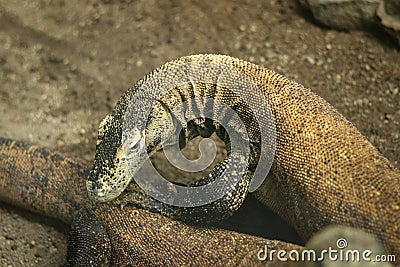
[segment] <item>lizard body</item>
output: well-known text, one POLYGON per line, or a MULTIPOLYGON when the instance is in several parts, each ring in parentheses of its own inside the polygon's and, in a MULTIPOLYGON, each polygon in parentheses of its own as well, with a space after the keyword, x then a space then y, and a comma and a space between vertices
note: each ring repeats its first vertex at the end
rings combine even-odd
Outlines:
MULTIPOLYGON (((265 262, 257 260, 256 253, 267 245, 270 249, 301 250, 301 246, 279 241, 269 240, 231 231, 209 227, 191 226, 168 218, 159 214, 129 206, 121 210, 119 200, 102 204, 96 204, 89 201, 85 188, 85 180, 91 168, 89 164, 43 148, 8 139, 0 138, 0 196, 1 200, 34 212, 58 219, 68 224, 73 222, 68 244, 67 266, 228 266, 265 266, 265 262), (220 247, 219 252, 214 249, 220 247)), ((280 262, 276 261, 277 267, 280 262)))
MULTIPOLYGON (((155 77, 161 72, 174 72, 176 67, 191 62, 213 62, 236 70, 250 79, 262 92, 273 113, 276 126, 276 152, 270 173, 261 186, 254 194, 258 199, 288 221, 306 241, 312 234, 331 224, 342 224, 360 228, 377 236, 383 241, 387 250, 398 255, 400 251, 400 175, 397 169, 373 147, 371 143, 348 121, 323 99, 301 85, 269 70, 245 61, 222 55, 195 55, 178 59, 167 63, 146 76, 124 94, 113 111, 100 126, 97 151, 93 170, 88 180, 88 191, 92 197, 99 198, 99 194, 115 197, 119 194, 106 191, 112 188, 120 192, 125 189, 135 173, 129 171, 131 167, 127 162, 138 160, 139 156, 128 158, 121 152, 124 146, 122 135, 124 122, 132 100, 142 85, 155 77)), ((251 152, 255 159, 250 159, 249 166, 250 174, 246 173, 233 190, 228 192, 224 197, 208 205, 193 208, 177 207, 160 202, 142 192, 136 187, 128 196, 128 202, 183 220, 198 220, 205 217, 223 217, 230 214, 240 206, 247 192, 253 162, 257 160, 257 149, 252 149, 258 145, 260 134, 254 126, 249 112, 243 116, 252 146, 251 152)), ((195 86, 191 81, 184 81, 177 87, 163 89, 168 92, 162 100, 171 110, 176 103, 191 97, 210 96, 220 101, 226 102, 240 112, 249 108, 254 110, 260 107, 244 107, 240 98, 227 88, 217 86, 218 76, 213 86, 199 85, 195 86)), ((156 103, 144 130, 151 140, 141 144, 154 143, 159 137, 166 111, 161 104, 156 103)), ((204 119, 187 127, 187 140, 199 128, 211 132, 204 124, 204 119)), ((146 92, 151 92, 160 88, 148 87, 146 92)), ((199 68, 187 72, 205 71, 199 68)), ((218 131, 218 127, 214 126, 209 129, 218 131)), ((134 144, 141 143, 139 137, 134 144)), ((212 73, 211 67, 206 73, 212 73)), ((224 134, 220 134, 225 143, 224 134)))
MULTIPOLYGON (((296 251, 301 255, 304 247, 276 240, 272 240, 217 228, 200 226, 192 226, 146 210, 128 206, 121 209, 119 200, 98 204, 90 202, 83 187, 87 175, 92 167, 87 163, 47 149, 8 139, 0 138, 0 194, 1 200, 34 212, 58 219, 68 224, 73 222, 69 236, 67 260, 66 266, 293 266, 288 262, 279 260, 276 256, 277 251, 296 251), (263 259, 268 254, 266 248, 276 254, 269 260, 259 260, 258 255, 263 259)), ((324 234, 330 243, 310 244, 313 249, 324 249, 329 246, 333 247, 337 237, 346 237, 352 244, 360 239, 360 234, 354 239, 346 231, 354 235, 354 229, 334 228, 314 236, 312 243, 324 234)), ((377 253, 383 253, 379 243, 372 241, 373 246, 368 248, 377 253)), ((365 249, 366 235, 361 233, 361 247, 365 249)), ((363 267, 367 263, 361 262, 363 267)))
MULTIPOLYGON (((256 197, 292 224, 299 233, 307 240, 315 233, 330 224, 341 224, 363 229, 379 238, 383 243, 387 253, 399 256, 400 245, 399 230, 399 212, 400 174, 363 136, 328 103, 300 85, 261 67, 241 60, 219 55, 199 55, 182 58, 168 63, 139 81, 138 86, 158 71, 184 62, 200 60, 210 61, 228 65, 247 75, 262 91, 268 100, 275 118, 277 138, 275 158, 270 173, 260 188, 254 193, 256 197)), ((5 139, 0 139, 0 196, 1 200, 68 222, 73 221, 68 254, 68 265, 165 265, 199 265, 203 266, 218 265, 264 265, 269 263, 258 261, 255 256, 256 251, 266 243, 276 248, 301 250, 299 246, 272 241, 219 229, 188 225, 146 210, 127 205, 121 211, 120 206, 136 192, 143 197, 143 191, 131 183, 118 199, 105 203, 95 203, 86 197, 84 182, 90 169, 87 164, 44 149, 5 139), (198 262, 192 260, 197 256, 198 262)), ((132 87, 121 97, 114 110, 100 126, 95 165, 88 179, 92 184, 101 172, 115 170, 117 150, 121 147, 122 121, 130 99, 135 91, 132 87)), ((161 205, 163 214, 180 216, 180 211, 161 205)), ((224 211, 230 211, 240 205, 241 198, 239 202, 224 211)), ((161 124, 155 123, 149 126, 157 129, 161 124)), ((138 204, 149 208, 145 202, 138 204)))

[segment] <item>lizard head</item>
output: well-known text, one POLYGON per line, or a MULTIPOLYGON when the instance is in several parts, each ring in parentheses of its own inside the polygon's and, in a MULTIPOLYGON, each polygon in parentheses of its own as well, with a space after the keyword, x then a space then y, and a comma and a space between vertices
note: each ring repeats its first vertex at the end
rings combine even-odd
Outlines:
POLYGON ((133 93, 129 89, 120 99, 114 108, 113 112, 102 121, 99 126, 94 166, 86 182, 86 186, 90 197, 96 201, 101 202, 111 201, 117 197, 124 191, 143 164, 152 154, 159 150, 162 146, 160 137, 163 132, 163 127, 160 126, 165 120, 167 113, 160 103, 154 107, 150 117, 152 119, 150 124, 150 119, 144 123, 138 119, 138 114, 141 110, 141 106, 146 105, 151 105, 151 101, 141 101, 142 105, 134 105, 134 107, 138 106, 138 110, 132 111, 127 107, 132 106, 131 100, 133 93))
POLYGON ((111 201, 120 195, 130 183, 134 175, 141 166, 144 160, 147 156, 144 132, 132 127, 128 134, 123 135, 118 120, 113 115, 109 115, 100 123, 95 157, 94 166, 86 182, 86 186, 90 197, 96 201, 101 202, 111 201))

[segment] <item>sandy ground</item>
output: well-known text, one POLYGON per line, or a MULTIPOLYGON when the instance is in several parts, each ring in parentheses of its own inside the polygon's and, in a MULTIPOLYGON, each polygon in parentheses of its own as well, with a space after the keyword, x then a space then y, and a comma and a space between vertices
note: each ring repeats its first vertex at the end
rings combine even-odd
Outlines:
MULTIPOLYGON (((400 54, 394 45, 376 29, 368 32, 340 32, 320 27, 292 1, 121 1, 53 1, 49 0, 15 1, 0 0, 0 135, 40 145, 91 161, 94 155, 98 123, 112 108, 122 92, 149 71, 167 61, 185 55, 200 53, 222 53, 252 61, 281 73, 305 85, 326 99, 351 121, 395 166, 400 167, 400 91, 400 54)), ((2 204, 0 210, 0 266, 44 266, 59 265, 64 262, 66 253, 66 234, 69 226, 15 208, 9 205, 2 204)), ((273 231, 270 237, 292 240, 284 231, 278 234, 273 231)), ((262 228, 264 223, 255 216, 252 220, 262 228)), ((253 232, 248 226, 246 232, 253 232)))

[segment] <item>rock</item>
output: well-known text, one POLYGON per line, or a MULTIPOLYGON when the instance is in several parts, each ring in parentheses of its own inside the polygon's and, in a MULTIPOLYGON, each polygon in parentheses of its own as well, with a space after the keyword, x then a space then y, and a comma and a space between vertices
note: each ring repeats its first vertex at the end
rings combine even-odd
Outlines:
POLYGON ((369 29, 367 28, 375 29, 378 24, 386 32, 400 45, 400 0, 298 0, 302 7, 312 12, 315 19, 322 24, 335 29, 342 30, 369 29))
MULTIPOLYGON (((323 262, 313 261, 305 262, 304 266, 311 267, 321 266, 338 267, 348 266, 357 267, 362 267, 366 266, 373 267, 388 267, 393 266, 388 262, 380 262, 372 260, 377 255, 384 255, 384 250, 380 241, 372 235, 367 233, 360 229, 356 229, 348 226, 336 225, 331 225, 326 227, 311 238, 306 244, 306 248, 310 251, 315 252, 316 255, 323 257, 323 262), (369 251, 371 253, 365 253, 365 251, 369 251)), ((314 255, 311 253, 307 255, 314 255)))
POLYGON ((315 56, 313 55, 308 55, 304 57, 307 62, 312 65, 314 65, 316 62, 315 56))
POLYGON ((376 24, 376 11, 381 0, 308 0, 308 5, 312 13, 316 20, 325 25, 336 29, 345 30, 362 29, 376 24))
POLYGON ((386 1, 382 1, 378 8, 377 13, 377 15, 380 21, 380 26, 390 35, 396 40, 398 45, 400 45, 400 1, 398 0, 384 0, 386 1))

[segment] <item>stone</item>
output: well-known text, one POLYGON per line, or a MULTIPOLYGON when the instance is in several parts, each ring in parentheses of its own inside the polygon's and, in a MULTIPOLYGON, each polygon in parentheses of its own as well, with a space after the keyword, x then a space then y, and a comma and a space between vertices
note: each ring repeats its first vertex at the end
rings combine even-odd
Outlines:
POLYGON ((312 13, 315 19, 324 25, 335 29, 344 30, 364 29, 364 28, 372 26, 377 23, 376 16, 376 11, 380 3, 380 0, 308 0, 308 6, 312 13))
POLYGON ((398 45, 400 46, 400 1, 398 0, 384 0, 386 1, 382 1, 378 8, 377 13, 380 23, 380 25, 384 30, 386 32, 396 40, 398 45))

